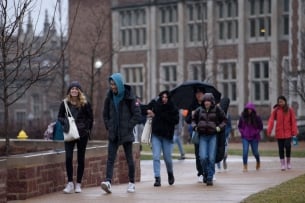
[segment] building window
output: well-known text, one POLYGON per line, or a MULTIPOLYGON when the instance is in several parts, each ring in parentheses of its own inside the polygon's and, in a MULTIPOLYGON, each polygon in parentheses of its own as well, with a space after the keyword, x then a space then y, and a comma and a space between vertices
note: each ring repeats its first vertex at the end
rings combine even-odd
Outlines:
POLYGON ((252 87, 251 89, 253 90, 251 94, 254 101, 260 101, 260 102, 269 100, 269 79, 270 81, 269 74, 269 62, 267 61, 256 61, 251 63, 251 75, 252 87))
POLYGON ((237 89, 236 91, 237 86, 236 85, 237 81, 236 66, 236 62, 223 62, 219 63, 219 74, 220 72, 219 81, 220 87, 222 94, 223 98, 224 97, 230 98, 231 101, 236 101, 237 99, 237 89))
POLYGON ((41 105, 42 101, 41 103, 40 98, 38 94, 33 94, 32 97, 32 111, 34 115, 34 118, 39 118, 40 116, 41 109, 41 105))
POLYGON ((217 19, 218 35, 218 39, 222 42, 230 42, 234 41, 239 38, 238 37, 238 4, 237 0, 230 0, 226 1, 221 1, 217 2, 217 10, 216 8, 217 14, 217 19))
POLYGON ((268 39, 271 35, 271 0, 248 0, 249 10, 249 29, 250 39, 260 40, 263 39, 268 39))
POLYGON ((124 76, 126 84, 130 85, 132 88, 135 94, 140 97, 143 98, 144 91, 143 89, 144 85, 143 72, 143 67, 138 65, 134 65, 136 66, 132 66, 124 67, 123 70, 124 76))
POLYGON ((160 34, 160 41, 161 45, 176 44, 178 41, 178 20, 177 5, 173 5, 169 6, 165 6, 159 7, 159 11, 158 9, 159 14, 159 18, 160 34))
POLYGON ((146 16, 145 9, 143 8, 138 8, 140 9, 124 10, 119 12, 120 18, 120 37, 121 45, 124 47, 140 47, 146 45, 146 16))
POLYGON ((161 66, 160 79, 160 88, 163 90, 169 90, 177 86, 177 66, 175 65, 163 65, 161 66))
POLYGON ((19 124, 25 124, 26 120, 26 112, 24 111, 17 111, 15 112, 16 118, 16 122, 19 124))
POLYGON ((281 11, 282 10, 280 26, 281 28, 281 34, 284 36, 288 36, 289 34, 289 13, 290 7, 289 0, 281 0, 282 2, 282 7, 281 11))
POLYGON ((187 29, 188 41, 192 43, 195 42, 201 42, 207 40, 207 31, 206 33, 207 27, 207 6, 205 2, 193 2, 187 4, 187 29))
POLYGON ((196 80, 205 81, 207 79, 206 76, 206 67, 204 63, 193 63, 195 64, 190 64, 189 69, 190 70, 189 73, 189 79, 192 80, 196 80))

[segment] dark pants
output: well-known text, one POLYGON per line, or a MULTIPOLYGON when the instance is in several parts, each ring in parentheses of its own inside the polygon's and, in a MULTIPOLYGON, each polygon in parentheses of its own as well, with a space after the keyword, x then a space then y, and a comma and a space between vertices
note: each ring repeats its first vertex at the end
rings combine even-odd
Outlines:
POLYGON ((77 169, 77 183, 81 183, 84 171, 85 163, 85 154, 86 148, 88 141, 88 136, 83 136, 78 140, 69 142, 65 142, 66 162, 66 171, 68 179, 68 182, 72 182, 73 180, 73 154, 75 143, 77 146, 77 160, 78 164, 77 169))
POLYGON ((278 144, 278 148, 279 154, 280 159, 284 159, 285 157, 285 149, 286 151, 286 157, 289 158, 291 157, 291 138, 286 138, 288 139, 279 139, 277 140, 278 144))
MULTIPOLYGON (((108 146, 108 157, 107 162, 106 177, 106 181, 107 181, 111 182, 113 175, 113 170, 118 148, 119 148, 119 144, 116 142, 109 141, 108 146)), ((135 169, 132 151, 133 142, 127 142, 123 144, 124 151, 128 166, 128 172, 129 182, 134 183, 135 169)))
POLYGON ((199 154, 199 144, 194 144, 195 154, 196 162, 197 176, 203 175, 203 170, 199 154))

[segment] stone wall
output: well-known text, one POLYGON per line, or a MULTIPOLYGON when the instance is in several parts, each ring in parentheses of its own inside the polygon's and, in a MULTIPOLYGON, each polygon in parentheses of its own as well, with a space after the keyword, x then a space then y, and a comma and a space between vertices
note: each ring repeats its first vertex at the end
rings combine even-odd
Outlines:
MULTIPOLYGON (((23 200, 32 197, 63 190, 67 181, 65 167, 65 153, 63 149, 52 150, 7 156, 5 160, 5 167, 1 167, 0 174, 0 202, 7 200, 23 200)), ((92 187, 99 186, 101 181, 104 179, 106 171, 107 151, 107 146, 105 142, 101 145, 96 143, 87 146, 85 169, 82 183, 82 187, 92 187)), ((123 148, 121 146, 118 151, 117 159, 115 165, 113 179, 113 184, 128 183, 128 168, 125 157, 123 148)), ((134 157, 136 169, 136 182, 140 181, 140 148, 139 144, 134 144, 134 157)), ((74 182, 76 179, 76 171, 77 163, 75 150, 74 155, 74 182)))

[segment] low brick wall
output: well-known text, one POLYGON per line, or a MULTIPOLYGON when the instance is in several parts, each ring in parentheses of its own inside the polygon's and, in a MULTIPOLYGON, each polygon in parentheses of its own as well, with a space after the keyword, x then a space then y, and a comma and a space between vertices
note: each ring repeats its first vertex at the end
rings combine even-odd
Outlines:
POLYGON ((7 186, 6 187, 7 173, 6 160, 4 159, 0 159, 0 202, 2 203, 7 202, 7 196, 6 192, 7 186))
MULTIPOLYGON (((3 194, 3 199, 7 198, 7 200, 23 200, 32 197, 63 190, 67 181, 65 166, 65 152, 61 149, 54 150, 42 151, 38 152, 16 155, 6 157, 6 167, 1 167, 0 174, 0 202, 2 198, 1 194, 3 194)), ((82 187, 88 187, 99 186, 101 181, 104 179, 106 171, 107 151, 107 146, 105 141, 103 145, 96 143, 87 146, 85 169, 82 183, 82 187)), ((119 147, 118 153, 114 169, 113 184, 128 183, 128 168, 125 157, 123 148, 119 147)), ((137 182, 140 181, 140 148, 139 144, 134 144, 134 157, 136 169, 136 174, 135 178, 137 182)), ((76 179, 77 164, 76 157, 76 150, 74 153, 74 182, 76 179)))

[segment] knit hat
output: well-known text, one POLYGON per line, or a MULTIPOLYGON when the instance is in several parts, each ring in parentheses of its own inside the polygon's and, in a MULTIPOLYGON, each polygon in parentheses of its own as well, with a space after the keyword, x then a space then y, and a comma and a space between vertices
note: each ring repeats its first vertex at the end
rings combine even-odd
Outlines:
POLYGON ((70 91, 73 87, 77 87, 81 92, 82 90, 80 83, 77 81, 72 81, 68 88, 67 94, 69 94, 70 91))
POLYGON ((215 99, 212 93, 205 93, 203 97, 203 102, 208 101, 210 101, 214 106, 215 104, 215 99))

